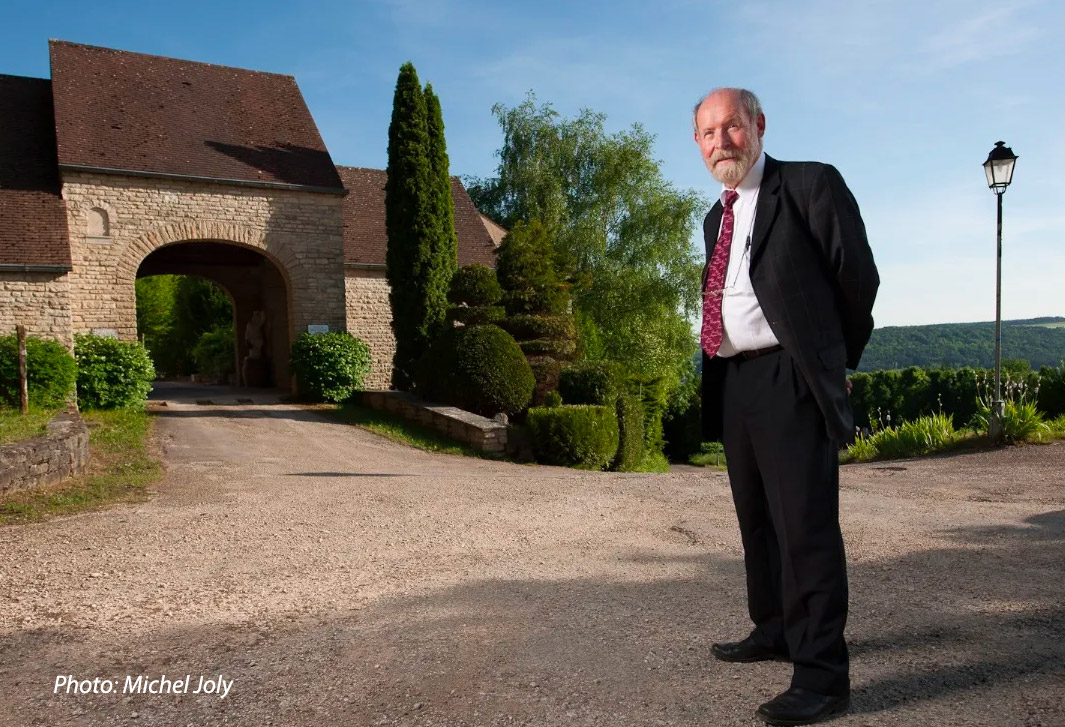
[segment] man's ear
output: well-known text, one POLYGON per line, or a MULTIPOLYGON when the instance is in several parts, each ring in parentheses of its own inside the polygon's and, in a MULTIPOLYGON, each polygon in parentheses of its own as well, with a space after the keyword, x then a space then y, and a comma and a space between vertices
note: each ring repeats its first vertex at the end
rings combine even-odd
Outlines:
POLYGON ((759 114, 756 120, 756 124, 758 131, 758 136, 761 140, 764 134, 766 125, 765 114, 759 114))

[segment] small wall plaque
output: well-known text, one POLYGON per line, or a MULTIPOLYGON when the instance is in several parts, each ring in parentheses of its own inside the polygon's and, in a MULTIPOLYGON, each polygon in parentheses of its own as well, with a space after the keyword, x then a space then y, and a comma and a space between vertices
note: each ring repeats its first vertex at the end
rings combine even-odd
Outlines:
POLYGON ((327 324, 310 324, 307 329, 311 335, 315 335, 324 333, 328 333, 330 330, 330 326, 327 324))
POLYGON ((91 328, 91 334, 98 337, 118 339, 118 334, 116 330, 107 328, 91 328))

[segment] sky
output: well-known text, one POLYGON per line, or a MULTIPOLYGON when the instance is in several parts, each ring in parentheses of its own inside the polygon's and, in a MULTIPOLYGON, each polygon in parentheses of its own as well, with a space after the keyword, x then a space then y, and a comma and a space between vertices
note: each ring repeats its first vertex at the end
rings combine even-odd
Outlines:
POLYGON ((335 164, 384 168, 392 97, 399 66, 409 60, 441 98, 452 174, 488 177, 495 172, 502 136, 491 106, 519 104, 530 90, 566 117, 586 108, 606 114, 608 131, 621 131, 637 123, 656 136, 655 154, 669 183, 714 197, 721 189, 708 175, 691 135, 691 107, 710 87, 745 86, 759 94, 767 117, 765 152, 781 160, 822 160, 838 167, 859 202, 882 280, 874 314, 877 327, 995 319, 995 201, 980 166, 998 139, 1020 156, 1004 202, 1002 318, 1065 316, 1065 48, 1065 4, 1055 0, 746 0, 726 3, 713 0, 538 0, 350 0, 346 2, 143 2, 62 2, 7 0, 0 29, 0 73, 48 78, 48 38, 295 76, 335 164))

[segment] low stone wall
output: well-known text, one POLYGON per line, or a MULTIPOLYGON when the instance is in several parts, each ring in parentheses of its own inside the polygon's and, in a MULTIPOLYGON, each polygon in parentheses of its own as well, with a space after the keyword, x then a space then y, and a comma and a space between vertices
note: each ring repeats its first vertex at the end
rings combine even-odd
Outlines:
POLYGON ((396 414, 407 420, 432 428, 448 437, 489 453, 502 454, 507 448, 507 425, 454 407, 423 402, 408 393, 392 391, 363 391, 360 398, 362 404, 371 408, 396 414))
POLYGON ((48 423, 46 436, 0 446, 0 495, 24 488, 55 483, 72 476, 86 471, 89 460, 89 438, 87 428, 77 411, 71 409, 58 414, 48 423))

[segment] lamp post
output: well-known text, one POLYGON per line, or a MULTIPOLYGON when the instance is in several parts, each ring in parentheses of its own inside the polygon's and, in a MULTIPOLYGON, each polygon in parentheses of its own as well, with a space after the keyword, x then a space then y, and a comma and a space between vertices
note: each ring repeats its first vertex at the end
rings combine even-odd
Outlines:
POLYGON ((1001 281, 1002 259, 1002 196, 1011 182, 1015 163, 1018 157, 1002 141, 998 141, 983 164, 989 188, 995 193, 997 201, 997 252, 996 297, 995 360, 995 392, 989 425, 989 435, 993 441, 1001 441, 1003 433, 1004 402, 1001 391, 1001 281))

